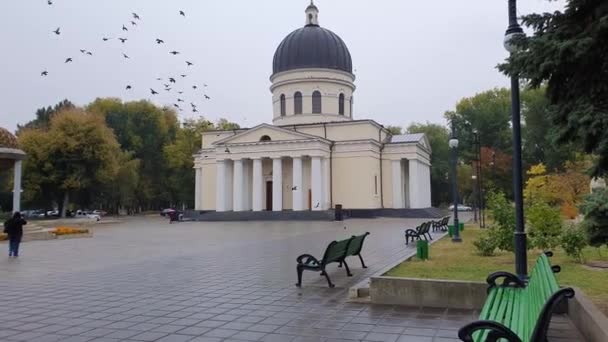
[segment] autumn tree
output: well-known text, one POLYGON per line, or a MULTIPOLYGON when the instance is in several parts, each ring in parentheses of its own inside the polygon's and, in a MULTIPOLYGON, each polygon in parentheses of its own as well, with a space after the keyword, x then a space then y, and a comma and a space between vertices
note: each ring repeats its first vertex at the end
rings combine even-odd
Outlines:
POLYGON ((24 181, 26 192, 29 196, 42 198, 44 202, 56 201, 64 217, 72 196, 77 196, 83 192, 89 192, 93 189, 99 189, 115 180, 119 166, 119 157, 122 153, 113 133, 106 125, 102 117, 85 112, 80 109, 70 109, 54 114, 50 121, 48 130, 42 129, 25 129, 19 136, 20 144, 28 155, 24 165, 24 181))

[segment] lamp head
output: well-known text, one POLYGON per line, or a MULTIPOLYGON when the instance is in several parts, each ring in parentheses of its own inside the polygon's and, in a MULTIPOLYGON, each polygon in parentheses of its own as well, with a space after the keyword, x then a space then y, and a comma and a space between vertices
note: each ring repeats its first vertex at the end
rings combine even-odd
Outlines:
POLYGON ((459 144, 459 142, 457 138, 454 137, 449 140, 449 147, 452 148, 457 148, 459 144))
POLYGON ((509 53, 513 53, 519 51, 519 46, 515 43, 526 37, 526 36, 521 27, 518 25, 515 27, 510 27, 507 31, 504 38, 504 47, 509 53))

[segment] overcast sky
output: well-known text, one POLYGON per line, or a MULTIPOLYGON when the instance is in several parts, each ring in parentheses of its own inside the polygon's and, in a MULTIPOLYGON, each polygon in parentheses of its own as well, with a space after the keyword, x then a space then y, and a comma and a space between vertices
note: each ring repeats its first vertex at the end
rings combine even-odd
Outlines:
MULTIPOLYGON (((175 103, 177 96, 173 91, 184 91, 183 100, 198 103, 200 114, 213 121, 223 117, 247 127, 272 120, 272 110, 269 77, 272 71, 272 59, 276 48, 285 36, 304 24, 307 0, 227 0, 217 1, 195 0, 54 0, 50 7, 46 0, 1 0, 0 5, 0 45, 2 49, 0 68, 1 126, 14 130, 17 124, 31 120, 37 108, 54 104, 66 98, 82 106, 99 97, 118 97, 124 100, 150 99, 162 105, 175 103), (171 93, 163 91, 163 84, 170 75, 179 78, 171 93), (131 25, 133 11, 141 17, 136 26, 131 25), (155 88, 161 95, 152 97, 148 88, 155 88), (82 55, 78 49, 90 50, 94 56, 82 55), (165 45, 156 45, 155 38, 164 39, 165 45), (39 75, 44 69, 50 73, 46 78, 39 75), (187 68, 185 60, 194 62, 195 66, 187 68), (172 49, 181 52, 178 56, 170 56, 172 49), (119 37, 129 38, 123 45, 118 41, 119 37), (185 11, 186 18, 179 16, 180 9, 185 11), (51 31, 61 28, 59 37, 51 31), (69 57, 73 58, 73 63, 63 63, 69 57), (194 91, 191 85, 198 85, 201 89, 194 91), (125 91, 126 85, 131 85, 133 90, 125 91), (213 98, 205 102, 203 94, 213 98), (113 38, 106 43, 102 37, 113 38), (122 31, 123 23, 129 31, 122 31)), ((507 0, 425 1, 387 0, 316 0, 320 13, 320 24, 341 36, 351 51, 356 76, 355 119, 371 118, 383 124, 405 126, 412 122, 444 122, 443 113, 453 108, 459 99, 493 87, 508 85, 508 80, 494 68, 507 56, 501 42, 507 23, 507 0)), ((519 0, 519 14, 555 10, 561 5, 545 0, 519 0)), ((181 118, 198 116, 187 110, 179 114, 181 118)))

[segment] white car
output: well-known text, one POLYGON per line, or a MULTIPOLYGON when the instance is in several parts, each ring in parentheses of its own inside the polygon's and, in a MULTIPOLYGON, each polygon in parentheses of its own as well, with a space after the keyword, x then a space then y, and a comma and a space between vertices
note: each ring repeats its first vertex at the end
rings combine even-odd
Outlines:
MULTIPOLYGON (((463 211, 467 212, 468 211, 472 211, 473 209, 469 206, 459 204, 458 207, 458 211, 463 211)), ((455 210, 454 209, 454 205, 450 205, 448 209, 451 211, 455 210)))
POLYGON ((88 213, 84 211, 79 210, 75 213, 74 217, 77 218, 84 218, 91 219, 96 221, 100 221, 101 220, 101 216, 97 214, 92 213, 88 213))

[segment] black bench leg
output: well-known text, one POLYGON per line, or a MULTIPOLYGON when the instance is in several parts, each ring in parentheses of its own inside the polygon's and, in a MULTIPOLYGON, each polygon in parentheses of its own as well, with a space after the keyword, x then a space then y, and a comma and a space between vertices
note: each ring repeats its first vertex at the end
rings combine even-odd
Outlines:
POLYGON ((342 267, 343 262, 341 261, 338 266, 339 268, 343 268, 342 267))
POLYGON ((349 268, 348 265, 344 259, 343 263, 347 272, 347 276, 351 277, 352 275, 353 277, 352 273, 351 273, 349 268))
POLYGON ((327 273, 327 271, 326 273, 324 269, 323 271, 323 275, 326 277, 328 284, 328 285, 330 288, 334 288, 335 286, 331 281, 327 273))
POLYGON ((296 285, 297 287, 301 287, 301 283, 302 279, 303 268, 298 265, 297 267, 297 271, 298 281, 296 285))
POLYGON ((361 254, 358 254, 358 256, 361 262, 362 268, 367 268, 367 266, 366 266, 362 257, 361 254))

